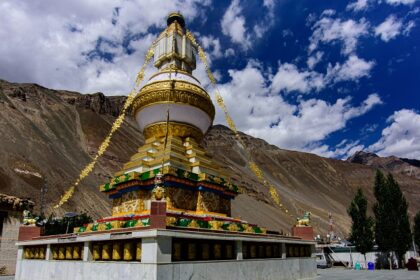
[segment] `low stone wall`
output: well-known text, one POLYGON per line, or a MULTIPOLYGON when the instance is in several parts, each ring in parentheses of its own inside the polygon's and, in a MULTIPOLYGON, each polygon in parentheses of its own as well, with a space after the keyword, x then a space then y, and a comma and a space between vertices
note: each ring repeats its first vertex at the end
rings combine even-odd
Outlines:
POLYGON ((54 236, 18 242, 18 251, 16 273, 15 280, 49 280, 100 279, 104 280, 117 279, 177 280, 192 279, 211 280, 230 279, 252 280, 261 279, 271 280, 288 279, 300 279, 312 277, 316 275, 315 242, 274 235, 244 234, 171 230, 165 229, 148 229, 150 230, 129 231, 80 235, 54 236))
POLYGON ((198 279, 215 280, 225 279, 234 280, 255 280, 260 279, 271 280, 296 279, 311 278, 316 276, 316 262, 314 258, 291 258, 289 259, 275 259, 230 261, 210 262, 184 263, 161 265, 158 267, 156 279, 169 280, 198 279))
POLYGON ((218 280, 222 279, 237 280, 253 280, 260 279, 273 280, 310 278, 316 276, 316 267, 315 258, 309 258, 272 259, 258 260, 243 260, 198 262, 190 263, 186 262, 180 263, 156 264, 119 262, 98 262, 64 261, 22 260, 18 261, 18 265, 25 269, 19 269, 15 277, 16 280, 59 280, 90 279, 141 280, 174 280, 197 279, 218 280))

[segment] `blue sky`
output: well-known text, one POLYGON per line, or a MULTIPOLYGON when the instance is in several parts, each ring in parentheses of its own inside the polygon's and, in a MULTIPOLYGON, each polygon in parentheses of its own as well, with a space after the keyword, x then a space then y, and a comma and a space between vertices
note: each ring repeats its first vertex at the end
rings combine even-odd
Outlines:
MULTIPOLYGON (((97 1, 91 0, 57 1, 52 0, 36 1, 5 0, 0 3, 0 78, 15 82, 35 82, 47 87, 90 93, 100 91, 108 95, 125 94, 131 90, 136 73, 142 64, 145 51, 159 32, 165 27, 165 17, 170 11, 179 10, 184 14, 188 28, 194 32, 207 52, 218 81, 218 86, 239 129, 256 137, 262 138, 282 148, 316 153, 325 157, 345 158, 358 150, 372 151, 384 156, 392 155, 420 159, 420 97, 418 92, 420 56, 420 0, 312 0, 198 1, 194 0, 172 1, 97 1)), ((214 91, 209 85, 203 66, 199 65, 195 73, 212 96, 214 91)), ((223 116, 218 109, 215 123, 224 123, 223 116)), ((152 74, 154 69, 149 66, 147 73, 152 74)))

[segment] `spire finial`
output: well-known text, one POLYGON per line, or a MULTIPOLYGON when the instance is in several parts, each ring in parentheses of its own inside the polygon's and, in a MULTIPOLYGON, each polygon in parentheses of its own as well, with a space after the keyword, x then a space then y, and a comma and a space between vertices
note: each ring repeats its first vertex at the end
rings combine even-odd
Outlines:
POLYGON ((172 12, 168 15, 167 20, 167 26, 169 26, 172 22, 176 21, 180 24, 182 28, 185 28, 185 22, 184 18, 180 12, 179 11, 177 12, 172 12))

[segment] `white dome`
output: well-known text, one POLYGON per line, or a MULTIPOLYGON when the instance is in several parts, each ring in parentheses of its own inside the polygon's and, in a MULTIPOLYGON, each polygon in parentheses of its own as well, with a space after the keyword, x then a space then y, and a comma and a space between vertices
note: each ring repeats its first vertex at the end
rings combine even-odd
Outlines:
POLYGON ((194 77, 186 72, 178 71, 162 71, 151 77, 148 82, 142 89, 134 102, 134 110, 136 120, 141 131, 144 133, 148 126, 160 123, 165 123, 167 119, 167 113, 169 109, 169 118, 170 122, 189 125, 195 127, 204 135, 211 125, 214 117, 214 107, 207 93, 201 86, 199 81, 194 77))
POLYGON ((144 128, 154 123, 162 122, 166 122, 167 118, 167 112, 169 109, 169 115, 170 121, 188 124, 194 126, 198 128, 205 134, 209 128, 212 122, 211 118, 203 111, 195 107, 185 104, 161 104, 157 103, 149 106, 147 106, 138 111, 135 117, 141 131, 144 131, 144 128))

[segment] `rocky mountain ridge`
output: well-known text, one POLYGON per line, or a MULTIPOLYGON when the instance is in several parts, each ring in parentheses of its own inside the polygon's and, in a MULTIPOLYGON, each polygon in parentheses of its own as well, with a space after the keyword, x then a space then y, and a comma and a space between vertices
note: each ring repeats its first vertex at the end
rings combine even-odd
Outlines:
MULTIPOLYGON (((39 210, 41 188, 47 186, 46 209, 51 213, 53 205, 68 187, 74 182, 80 171, 89 161, 108 132, 126 97, 105 96, 101 93, 84 95, 79 93, 61 90, 51 90, 35 84, 18 84, 0 80, 0 193, 18 196, 24 198, 29 197, 36 202, 39 210)), ((312 211, 314 229, 321 234, 328 230, 328 214, 332 212, 335 231, 341 236, 346 236, 351 222, 345 210, 357 188, 363 188, 371 205, 374 201, 372 185, 376 166, 319 157, 313 154, 284 150, 269 144, 265 141, 243 134, 244 139, 253 157, 279 192, 282 202, 294 216, 302 215, 304 211, 312 211)), ((238 196, 233 203, 233 215, 275 230, 289 231, 295 219, 276 207, 269 195, 268 191, 248 169, 246 156, 243 150, 237 143, 231 130, 221 125, 214 125, 201 143, 222 167, 229 170, 235 183, 242 187, 244 193, 238 196)), ((127 117, 123 125, 115 135, 108 150, 98 163, 93 173, 83 181, 72 199, 62 208, 55 212, 56 216, 67 211, 87 211, 95 218, 110 215, 110 203, 106 196, 98 191, 98 186, 108 180, 130 157, 144 141, 132 117, 127 117)), ((400 184, 410 204, 410 215, 420 209, 420 179, 397 171, 391 170, 400 184)), ((390 170, 383 166, 378 166, 385 170, 390 170)))
POLYGON ((386 170, 390 172, 399 173, 399 174, 415 178, 420 180, 420 161, 413 159, 401 158, 394 156, 381 157, 373 153, 362 151, 358 151, 353 155, 346 160, 347 161, 352 163, 356 163, 365 165, 386 170))

